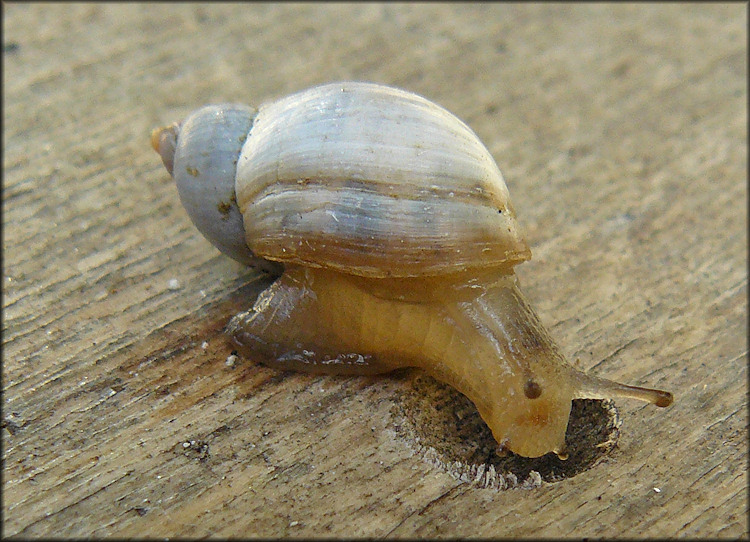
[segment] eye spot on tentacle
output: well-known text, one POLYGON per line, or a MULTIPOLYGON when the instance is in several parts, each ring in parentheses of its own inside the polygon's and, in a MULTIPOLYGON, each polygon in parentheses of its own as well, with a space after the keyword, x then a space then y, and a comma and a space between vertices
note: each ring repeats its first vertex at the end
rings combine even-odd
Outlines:
POLYGON ((529 378, 526 382, 524 386, 524 395, 529 399, 535 399, 541 396, 542 392, 541 386, 533 380, 529 378))

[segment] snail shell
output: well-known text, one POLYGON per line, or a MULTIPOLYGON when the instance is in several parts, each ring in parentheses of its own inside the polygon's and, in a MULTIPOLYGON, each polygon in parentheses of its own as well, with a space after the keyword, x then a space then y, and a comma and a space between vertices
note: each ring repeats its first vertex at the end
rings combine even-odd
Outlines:
POLYGON ((377 84, 345 82, 317 86, 255 109, 231 104, 204 107, 181 123, 153 132, 152 143, 177 183, 181 201, 199 230, 219 249, 239 261, 282 276, 258 298, 251 309, 234 317, 227 329, 245 352, 276 366, 316 372, 357 374, 385 372, 407 366, 419 367, 469 396, 502 447, 532 458, 552 451, 565 457, 565 435, 572 398, 626 396, 666 406, 673 401, 668 392, 627 386, 585 374, 569 365, 520 291, 513 267, 532 256, 520 232, 504 179, 487 149, 469 127, 442 107, 411 93, 377 84))
POLYGON ((320 86, 260 108, 237 164, 236 200, 244 218, 247 244, 256 252, 272 260, 333 269, 360 276, 377 277, 425 276, 517 263, 530 257, 530 250, 520 236, 503 177, 486 148, 465 124, 442 108, 418 96, 389 87, 360 83, 320 86))

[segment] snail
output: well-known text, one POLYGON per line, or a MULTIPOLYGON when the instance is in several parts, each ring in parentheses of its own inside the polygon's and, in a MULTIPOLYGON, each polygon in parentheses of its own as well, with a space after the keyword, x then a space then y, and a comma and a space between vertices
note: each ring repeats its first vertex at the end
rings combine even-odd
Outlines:
POLYGON ((532 256, 521 233, 503 176, 486 147, 466 124, 442 107, 410 92, 373 83, 343 82, 316 86, 254 109, 241 104, 206 105, 181 122, 152 132, 152 145, 177 183, 180 199, 195 225, 211 243, 235 260, 279 276, 257 299, 251 309, 233 317, 226 328, 242 352, 279 368, 329 374, 377 374, 405 367, 417 367, 469 397, 501 447, 526 457, 538 457, 551 452, 566 458, 565 435, 573 398, 635 398, 664 408, 674 401, 670 392, 624 385, 581 372, 569 364, 521 292, 513 267, 532 256))

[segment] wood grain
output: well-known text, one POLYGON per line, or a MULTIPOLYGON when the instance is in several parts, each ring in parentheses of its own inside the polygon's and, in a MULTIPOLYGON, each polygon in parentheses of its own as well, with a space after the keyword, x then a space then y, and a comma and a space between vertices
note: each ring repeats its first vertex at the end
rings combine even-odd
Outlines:
POLYGON ((743 4, 671 5, 320 5, 4 4, 3 309, 3 535, 23 537, 335 536, 400 537, 747 537, 747 6, 743 4), (527 490, 485 490, 424 459, 400 430, 399 399, 411 385, 407 378, 337 378, 278 373, 245 359, 226 365, 231 348, 220 331, 233 312, 245 307, 267 282, 217 253, 193 228, 149 143, 149 131, 207 102, 236 101, 254 104, 315 84, 340 79, 370 80, 403 87, 437 101, 466 121, 489 147, 503 171, 535 257, 517 269, 525 291, 564 350, 590 372, 626 382, 670 389, 678 400, 668 411, 619 401, 623 424, 618 446, 605 460, 572 478, 527 490))

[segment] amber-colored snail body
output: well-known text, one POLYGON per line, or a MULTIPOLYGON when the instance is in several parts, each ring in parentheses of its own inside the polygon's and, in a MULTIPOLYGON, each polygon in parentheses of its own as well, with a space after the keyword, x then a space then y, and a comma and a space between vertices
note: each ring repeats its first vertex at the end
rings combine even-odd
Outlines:
POLYGON ((551 452, 565 457, 565 433, 573 398, 631 397, 665 407, 673 402, 669 392, 628 386, 582 373, 568 364, 519 289, 513 266, 532 257, 520 233, 506 184, 491 155, 469 127, 446 110, 412 93, 377 84, 346 82, 317 86, 255 109, 239 105, 208 106, 197 111, 182 122, 153 132, 152 144, 175 179, 182 202, 197 227, 218 248, 235 259, 281 276, 257 299, 252 309, 233 317, 227 329, 246 353, 278 367, 323 373, 358 374, 387 372, 402 367, 418 367, 470 397, 502 447, 533 458, 551 452))

